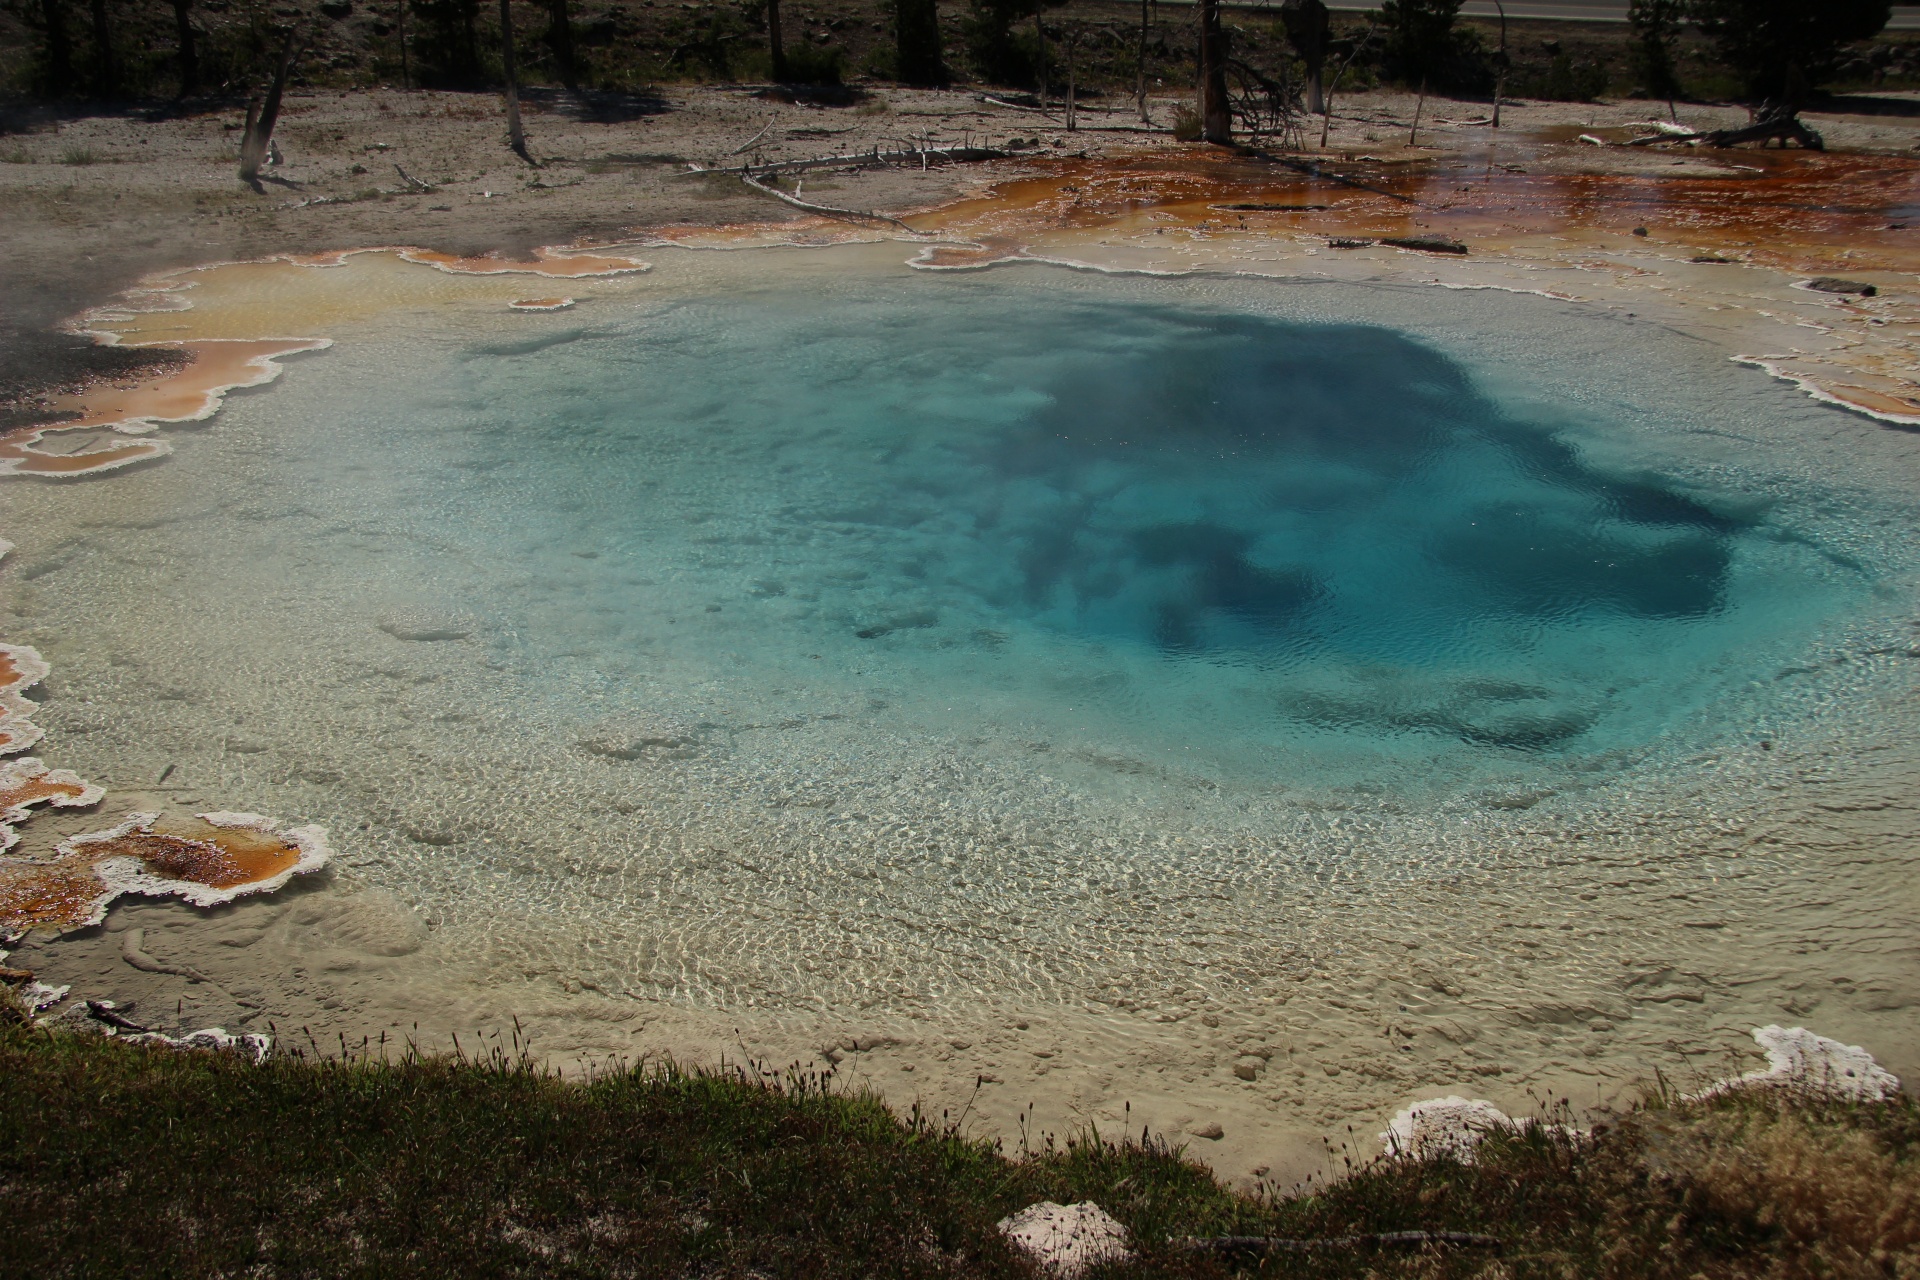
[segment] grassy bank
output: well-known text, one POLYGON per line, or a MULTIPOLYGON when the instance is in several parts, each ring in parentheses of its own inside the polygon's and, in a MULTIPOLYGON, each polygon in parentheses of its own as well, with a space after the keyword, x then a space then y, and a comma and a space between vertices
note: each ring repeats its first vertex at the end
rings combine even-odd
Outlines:
POLYGON ((482 1060, 322 1061, 286 1054, 259 1066, 240 1056, 149 1048, 14 1025, 0 1029, 0 1150, 0 1274, 54 1276, 982 1276, 1030 1274, 993 1230, 997 1219, 1038 1200, 1096 1200, 1129 1227, 1141 1255, 1114 1275, 1226 1275, 1255 1261, 1195 1253, 1173 1241, 1223 1233, 1313 1239, 1410 1230, 1474 1232, 1500 1237, 1500 1250, 1353 1244, 1272 1254, 1259 1274, 1313 1276, 1920 1276, 1920 1113, 1911 1102, 1853 1107, 1768 1093, 1644 1105, 1580 1141, 1545 1132, 1489 1138, 1479 1161, 1373 1160, 1309 1194, 1241 1195, 1217 1184, 1203 1167, 1155 1141, 1047 1143, 1017 1157, 965 1137, 952 1118, 902 1117, 816 1077, 755 1071, 691 1072, 656 1063, 566 1083, 498 1050, 482 1060))

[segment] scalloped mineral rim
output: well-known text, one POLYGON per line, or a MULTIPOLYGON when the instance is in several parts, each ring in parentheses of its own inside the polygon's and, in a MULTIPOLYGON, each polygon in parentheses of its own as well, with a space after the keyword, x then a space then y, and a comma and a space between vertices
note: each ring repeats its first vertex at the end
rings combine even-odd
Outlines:
POLYGON ((44 861, 12 860, 0 863, 0 927, 75 929, 102 922, 111 903, 123 894, 181 897, 195 906, 211 906, 284 887, 293 876, 320 870, 333 856, 323 828, 313 825, 283 830, 272 819, 247 813, 209 812, 198 815, 202 829, 164 830, 157 813, 136 813, 112 828, 70 838, 59 845, 54 858, 44 861))

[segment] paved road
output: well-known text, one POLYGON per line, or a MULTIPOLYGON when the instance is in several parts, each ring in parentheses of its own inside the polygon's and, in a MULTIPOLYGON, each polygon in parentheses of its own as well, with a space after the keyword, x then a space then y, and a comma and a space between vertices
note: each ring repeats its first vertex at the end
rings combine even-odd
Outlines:
MULTIPOLYGON (((1628 0, 1503 0, 1507 18, 1600 22, 1626 22, 1628 0)), ((1896 4, 1887 30, 1920 30, 1920 2, 1896 4)), ((1476 17, 1496 17, 1499 11, 1493 0, 1465 0, 1460 13, 1476 17)), ((1329 8, 1338 11, 1370 11, 1380 8, 1380 0, 1327 0, 1329 8)), ((1223 7, 1237 9, 1259 9, 1277 7, 1278 0, 1222 0, 1223 7)), ((1161 0, 1166 3, 1185 4, 1193 0, 1161 0)))
MULTIPOLYGON (((1625 22, 1628 8, 1627 0, 1503 0, 1508 18, 1611 22, 1625 22)), ((1920 5, 1897 5, 1888 28, 1894 30, 1920 30, 1920 5)), ((1465 0, 1461 12, 1466 15, 1480 17, 1496 17, 1498 10, 1493 0, 1465 0)), ((1361 11, 1379 8, 1378 0, 1328 0, 1330 9, 1346 11, 1361 11)))

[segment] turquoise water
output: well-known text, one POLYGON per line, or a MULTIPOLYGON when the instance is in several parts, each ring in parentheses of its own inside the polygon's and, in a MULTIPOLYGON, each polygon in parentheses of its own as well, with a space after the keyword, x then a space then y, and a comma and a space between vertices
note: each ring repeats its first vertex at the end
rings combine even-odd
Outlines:
POLYGON ((1504 399, 1496 380, 1420 337, 1379 324, 1248 314, 1168 296, 1038 288, 1030 281, 905 278, 862 286, 766 288, 668 304, 634 317, 466 346, 436 371, 437 393, 382 407, 357 444, 397 451, 391 508, 415 510, 474 556, 539 575, 543 550, 569 548, 559 588, 521 602, 528 657, 583 645, 611 670, 717 685, 767 708, 840 683, 957 726, 1093 739, 1136 757, 1185 759, 1249 782, 1426 786, 1438 778, 1646 748, 1781 659, 1868 589, 1873 574, 1784 512, 1779 495, 1708 474, 1682 455, 1667 469, 1617 455, 1673 410, 1504 399))

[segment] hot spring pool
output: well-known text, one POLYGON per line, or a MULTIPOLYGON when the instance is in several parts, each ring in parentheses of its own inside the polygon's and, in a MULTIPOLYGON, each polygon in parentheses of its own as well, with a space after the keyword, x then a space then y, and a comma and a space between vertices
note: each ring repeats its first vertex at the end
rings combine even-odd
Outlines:
POLYGON ((1850 734, 1882 710, 1878 669, 1834 659, 1902 636, 1913 577, 1911 463, 1889 464, 1891 433, 1816 404, 1663 328, 1513 295, 1212 278, 1157 280, 1031 269, 930 276, 864 250, 663 255, 658 271, 557 316, 397 304, 328 334, 338 343, 177 441, 171 461, 93 484, 9 487, 5 529, 24 549, 7 603, 59 673, 44 718, 62 761, 104 782, 329 822, 348 864, 510 966, 582 974, 601 990, 770 1007, 919 1006, 987 994, 1141 1001, 1170 984, 1253 982, 1314 926, 1261 908, 1236 942, 1192 958, 1169 902, 1285 903, 1289 884, 1444 877, 1516 855, 1543 823, 1577 825, 1595 813, 1666 814, 1667 834, 1745 803, 1758 742, 1850 734))

